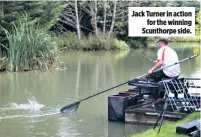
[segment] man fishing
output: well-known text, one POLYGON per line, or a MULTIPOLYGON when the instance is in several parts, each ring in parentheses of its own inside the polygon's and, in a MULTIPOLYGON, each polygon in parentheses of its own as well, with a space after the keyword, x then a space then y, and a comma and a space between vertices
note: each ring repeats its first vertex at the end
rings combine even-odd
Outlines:
POLYGON ((180 65, 178 64, 172 66, 161 70, 156 72, 153 72, 156 70, 160 68, 168 66, 173 64, 179 61, 178 59, 178 55, 177 54, 173 49, 168 46, 168 40, 164 38, 160 38, 157 42, 159 48, 157 54, 157 60, 153 62, 156 64, 150 69, 149 68, 148 74, 149 74, 147 78, 149 78, 153 79, 157 81, 161 81, 163 77, 164 78, 177 78, 180 74, 180 65))

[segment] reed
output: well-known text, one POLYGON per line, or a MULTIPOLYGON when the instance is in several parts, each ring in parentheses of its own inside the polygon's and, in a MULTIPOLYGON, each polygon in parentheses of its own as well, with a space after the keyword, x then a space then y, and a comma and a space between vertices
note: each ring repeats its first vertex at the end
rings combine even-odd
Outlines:
POLYGON ((54 39, 47 31, 47 30, 39 28, 35 21, 27 21, 27 18, 22 21, 20 20, 17 25, 13 23, 13 27, 11 31, 9 33, 8 31, 4 29, 6 33, 8 41, 8 45, 7 52, 8 53, 7 57, 6 70, 9 71, 21 71, 37 69, 47 69, 51 67, 55 59, 57 52, 57 48, 56 43, 54 39))

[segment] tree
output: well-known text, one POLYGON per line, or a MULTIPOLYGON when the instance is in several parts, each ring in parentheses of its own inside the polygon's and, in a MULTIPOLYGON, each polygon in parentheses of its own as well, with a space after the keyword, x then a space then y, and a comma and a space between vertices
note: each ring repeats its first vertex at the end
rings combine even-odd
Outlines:
POLYGON ((110 30, 108 35, 108 39, 109 39, 111 34, 113 31, 114 26, 116 17, 116 10, 117 4, 117 0, 115 0, 114 3, 113 13, 112 18, 112 22, 110 28, 110 30))
POLYGON ((166 1, 147 1, 149 0, 141 1, 128 1, 124 0, 126 1, 118 1, 117 5, 116 18, 115 22, 114 31, 117 35, 117 38, 125 41, 132 47, 138 47, 139 45, 143 45, 145 48, 147 45, 147 37, 128 37, 128 22, 127 24, 128 18, 128 7, 164 7, 168 4, 167 3, 166 1))
POLYGON ((35 20, 39 23, 40 27, 44 28, 49 29, 58 21, 58 18, 61 12, 64 8, 65 7, 65 3, 58 1, 1 1, 0 4, 0 42, 1 44, 4 40, 5 42, 5 34, 3 30, 3 28, 7 30, 10 30, 12 26, 12 24, 18 22, 18 20, 19 18, 20 20, 25 12, 28 16, 28 19, 31 20, 35 20))
POLYGON ((95 32, 96 37, 97 36, 99 35, 98 30, 97 21, 98 7, 97 9, 98 5, 98 1, 96 0, 92 1, 83 1, 82 3, 82 7, 83 11, 87 13, 89 17, 90 16, 91 17, 91 21, 90 23, 92 27, 93 30, 91 31, 95 32))
POLYGON ((200 10, 196 15, 196 23, 195 30, 196 28, 195 33, 196 36, 200 36, 200 27, 201 23, 200 18, 200 10))
POLYGON ((128 35, 128 7, 132 6, 135 7, 151 7, 166 6, 167 2, 166 1, 162 1, 156 2, 146 0, 144 1, 130 1, 126 0, 118 1, 117 0, 113 1, 106 0, 102 1, 94 0, 96 1, 91 1, 85 0, 77 1, 77 6, 75 6, 75 4, 76 0, 70 1, 71 0, 67 1, 67 7, 65 8, 65 12, 62 13, 60 17, 60 22, 61 23, 57 24, 60 32, 64 33, 69 31, 77 31, 78 39, 80 34, 79 29, 83 34, 87 35, 91 33, 91 32, 95 34, 96 36, 100 37, 100 32, 98 31, 102 31, 103 36, 106 36, 108 39, 111 38, 112 34, 115 34, 117 38, 131 43, 134 41, 139 41, 146 45, 146 38, 129 38, 128 35), (77 7, 77 10, 74 8, 77 7), (72 3, 74 4, 69 4, 72 3), (75 14, 78 13, 77 15, 75 14))
POLYGON ((200 2, 198 1, 168 1, 167 6, 176 7, 195 7, 195 13, 197 14, 199 12, 200 8, 200 2))
POLYGON ((198 37, 200 34, 200 2, 198 1, 170 1, 166 4, 169 6, 176 7, 195 7, 195 16, 196 20, 195 24, 196 22, 195 29, 195 33, 198 37))
MULTIPOLYGON (((80 41, 81 37, 80 22, 81 16, 80 18, 79 11, 79 4, 77 0, 72 1, 68 0, 67 3, 66 7, 64 11, 61 15, 60 22, 70 26, 76 29, 77 31, 78 38, 80 41)), ((63 25, 60 25, 60 27, 63 27, 63 25)))
POLYGON ((103 9, 104 13, 103 27, 103 35, 105 35, 106 25, 106 19, 107 5, 107 0, 105 0, 104 3, 103 9))

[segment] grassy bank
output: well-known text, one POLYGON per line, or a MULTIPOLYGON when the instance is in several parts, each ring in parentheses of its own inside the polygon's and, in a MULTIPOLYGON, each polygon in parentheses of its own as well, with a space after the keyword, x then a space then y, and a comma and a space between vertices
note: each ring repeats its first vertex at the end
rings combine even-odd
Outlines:
MULTIPOLYGON (((200 43, 198 42, 170 42, 169 45, 170 46, 176 49, 177 48, 181 48, 179 49, 184 48, 199 48, 200 47, 200 43)), ((157 45, 157 43, 155 42, 149 42, 148 47, 149 48, 158 48, 157 45)))
MULTIPOLYGON (((169 41, 174 42, 200 42, 200 36, 188 36, 184 37, 168 37, 169 41)), ((157 38, 155 37, 148 37, 148 42, 156 42, 157 40, 157 38)))
MULTIPOLYGON (((175 122, 165 121, 162 126, 160 133, 159 133, 158 137, 188 137, 188 136, 176 134, 176 127, 191 121, 196 119, 200 118, 200 112, 197 112, 193 113, 184 118, 183 120, 175 122)), ((140 134, 134 135, 130 137, 157 137, 158 126, 157 128, 153 130, 154 129, 150 129, 140 134)))
POLYGON ((66 36, 59 36, 56 41, 59 48, 60 49, 69 51, 67 50, 90 50, 88 51, 95 50, 125 50, 129 49, 129 47, 124 41, 118 40, 117 39, 113 37, 109 39, 105 36, 99 36, 89 35, 81 38, 83 39, 79 40, 76 34, 77 33, 70 33, 66 36))

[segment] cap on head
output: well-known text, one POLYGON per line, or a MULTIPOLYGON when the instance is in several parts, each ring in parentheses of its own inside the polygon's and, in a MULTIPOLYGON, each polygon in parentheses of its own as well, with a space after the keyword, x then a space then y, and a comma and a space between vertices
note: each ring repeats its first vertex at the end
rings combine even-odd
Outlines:
POLYGON ((169 40, 165 38, 160 38, 156 41, 159 42, 163 42, 166 46, 169 42, 167 41, 169 40))

